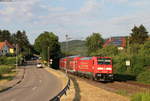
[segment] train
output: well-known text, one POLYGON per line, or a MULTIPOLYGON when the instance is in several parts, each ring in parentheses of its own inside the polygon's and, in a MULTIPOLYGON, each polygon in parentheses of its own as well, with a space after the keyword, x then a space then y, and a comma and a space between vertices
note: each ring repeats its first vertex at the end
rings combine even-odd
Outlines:
POLYGON ((114 77, 113 73, 113 69, 112 58, 110 57, 95 57, 97 56, 89 57, 85 57, 73 56, 69 56, 67 57, 61 58, 59 62, 59 65, 60 69, 61 69, 65 71, 79 76, 83 76, 89 78, 90 78, 97 81, 113 81, 114 77))

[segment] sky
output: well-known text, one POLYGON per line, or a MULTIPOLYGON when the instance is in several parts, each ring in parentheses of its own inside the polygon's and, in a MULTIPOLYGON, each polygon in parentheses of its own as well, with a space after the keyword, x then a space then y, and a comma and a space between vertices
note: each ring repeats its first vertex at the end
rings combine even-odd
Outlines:
POLYGON ((114 36, 125 36, 130 34, 132 29, 135 25, 138 26, 142 23, 150 33, 150 0, 10 0, 14 2, 0 2, 0 29, 5 29, 9 30, 13 33, 14 33, 18 30, 25 30, 29 39, 29 41, 33 44, 35 39, 43 32, 46 31, 53 32, 59 37, 59 41, 65 41, 65 37, 66 33, 72 40, 84 39, 88 36, 92 34, 94 32, 99 33, 101 34, 103 38, 108 38, 114 36))

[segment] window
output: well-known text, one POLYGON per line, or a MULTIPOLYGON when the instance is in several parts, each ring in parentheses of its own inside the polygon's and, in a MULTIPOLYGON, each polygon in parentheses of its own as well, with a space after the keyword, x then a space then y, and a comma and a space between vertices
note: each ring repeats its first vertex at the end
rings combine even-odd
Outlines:
POLYGON ((111 63, 111 58, 98 58, 97 60, 99 65, 105 65, 103 64, 107 65, 110 65, 111 63))

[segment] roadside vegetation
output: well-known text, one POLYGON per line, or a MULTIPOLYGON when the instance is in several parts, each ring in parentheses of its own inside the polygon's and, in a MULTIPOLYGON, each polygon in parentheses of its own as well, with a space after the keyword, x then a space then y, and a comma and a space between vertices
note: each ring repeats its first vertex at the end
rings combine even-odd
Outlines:
POLYGON ((138 93, 132 96, 131 101, 150 101, 150 92, 146 92, 142 93, 138 93))
POLYGON ((4 82, 12 80, 15 75, 16 75, 16 69, 15 71, 16 66, 15 68, 16 58, 15 57, 11 57, 1 56, 0 59, 0 85, 3 85, 4 82))

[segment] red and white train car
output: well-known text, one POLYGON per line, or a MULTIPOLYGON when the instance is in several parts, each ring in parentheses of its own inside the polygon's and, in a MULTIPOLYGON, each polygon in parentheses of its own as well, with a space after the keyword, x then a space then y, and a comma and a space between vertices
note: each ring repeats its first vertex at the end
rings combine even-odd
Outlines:
POLYGON ((113 80, 113 73, 112 58, 110 57, 81 57, 74 56, 70 57, 67 57, 60 60, 60 67, 63 69, 67 70, 69 72, 76 73, 74 74, 82 75, 87 77, 91 77, 95 79, 95 80, 102 81, 113 80))

